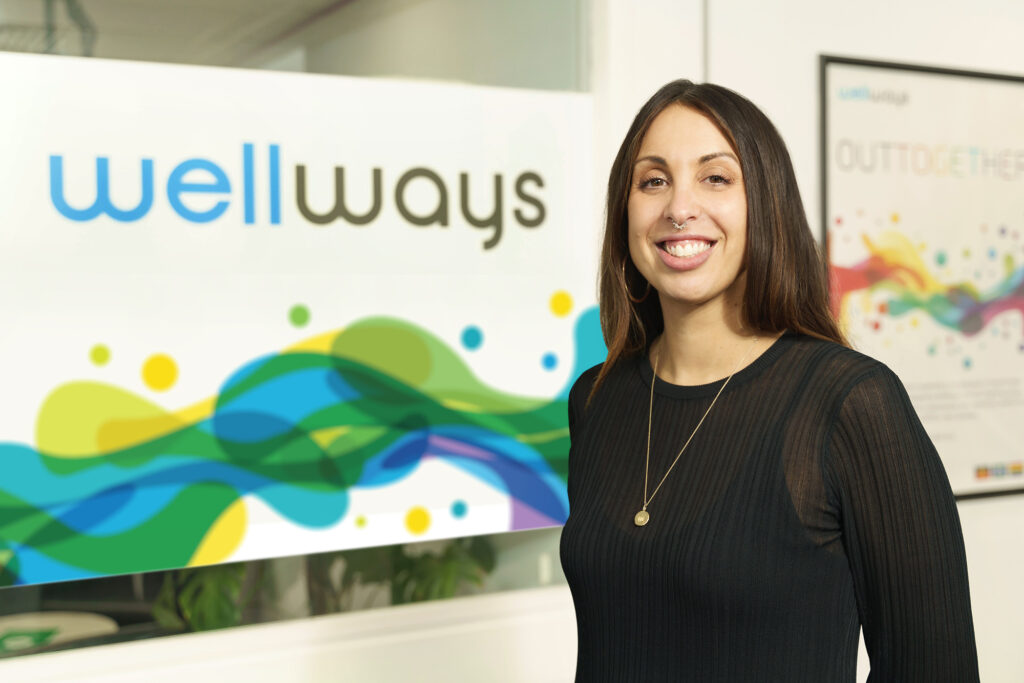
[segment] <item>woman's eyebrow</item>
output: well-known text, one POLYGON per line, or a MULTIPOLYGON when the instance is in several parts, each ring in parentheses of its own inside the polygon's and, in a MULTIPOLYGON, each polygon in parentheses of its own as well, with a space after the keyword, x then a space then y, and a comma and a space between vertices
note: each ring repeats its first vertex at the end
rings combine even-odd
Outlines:
POLYGON ((730 158, 737 163, 739 162, 738 158, 730 152, 716 152, 701 156, 698 160, 698 164, 703 164, 716 158, 722 157, 726 157, 730 158))
MULTIPOLYGON (((720 157, 727 157, 739 164, 738 158, 731 152, 721 151, 723 152, 714 152, 706 154, 698 158, 698 164, 703 164, 720 157)), ((649 155, 638 158, 634 164, 634 166, 638 165, 643 162, 652 162, 659 165, 668 166, 667 161, 662 157, 655 155, 649 155)))
POLYGON ((642 162, 649 161, 665 166, 667 166, 667 161, 662 157, 654 155, 649 155, 637 159, 634 164, 634 166, 638 165, 642 162))

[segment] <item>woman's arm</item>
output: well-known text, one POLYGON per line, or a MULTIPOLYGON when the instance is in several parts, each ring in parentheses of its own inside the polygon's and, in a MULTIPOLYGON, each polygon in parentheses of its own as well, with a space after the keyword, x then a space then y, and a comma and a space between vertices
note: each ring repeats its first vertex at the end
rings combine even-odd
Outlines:
POLYGON ((964 545, 956 505, 942 462, 920 422, 898 377, 881 365, 854 385, 842 404, 832 432, 824 465, 832 504, 840 510, 844 546, 852 572, 861 622, 870 659, 872 683, 972 683, 979 678, 964 545))

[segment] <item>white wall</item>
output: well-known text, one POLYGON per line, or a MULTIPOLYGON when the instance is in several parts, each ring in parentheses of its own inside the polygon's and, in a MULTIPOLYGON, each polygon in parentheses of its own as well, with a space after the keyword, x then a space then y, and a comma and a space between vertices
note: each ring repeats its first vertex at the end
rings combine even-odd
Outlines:
MULTIPOLYGON (((976 0, 972 3, 928 0, 865 0, 855 3, 823 2, 819 0, 709 0, 708 79, 742 93, 763 108, 781 132, 791 152, 811 225, 817 235, 820 230, 818 94, 818 55, 822 53, 870 59, 1024 75, 1024 3, 1019 0, 976 0)), ((959 506, 967 550, 982 681, 1007 683, 1024 680, 1024 650, 1019 643, 1024 630, 1024 594, 1019 589, 1019 567, 1024 565, 1024 496, 961 502, 959 506)), ((1012 371, 1024 377, 1024 363, 1012 371)))
POLYGON ((967 550, 973 609, 982 681, 996 683, 1016 683, 1024 678, 1024 650, 1021 646, 1021 638, 1024 633, 1024 597, 1020 592, 1021 568, 1024 564, 1024 497, 1014 496, 962 502, 959 507, 967 550))

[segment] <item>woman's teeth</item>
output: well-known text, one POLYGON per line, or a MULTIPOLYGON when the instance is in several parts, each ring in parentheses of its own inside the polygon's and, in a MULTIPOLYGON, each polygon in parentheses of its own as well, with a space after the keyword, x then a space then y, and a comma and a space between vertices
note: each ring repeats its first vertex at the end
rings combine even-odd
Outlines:
POLYGON ((691 257, 701 253, 711 248, 712 243, 701 240, 688 240, 684 241, 675 241, 663 244, 665 250, 672 255, 681 258, 691 257))

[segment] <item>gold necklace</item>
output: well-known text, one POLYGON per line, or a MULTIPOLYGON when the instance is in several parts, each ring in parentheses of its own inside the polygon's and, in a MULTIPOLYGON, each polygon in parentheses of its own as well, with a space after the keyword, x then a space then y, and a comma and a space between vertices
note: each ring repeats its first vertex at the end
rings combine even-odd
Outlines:
MULTIPOLYGON (((651 383, 650 395, 647 448, 645 467, 644 501, 642 509, 634 515, 634 524, 639 527, 646 525, 650 518, 647 508, 694 437, 729 382, 746 360, 754 345, 753 343, 734 370, 725 380, 709 406, 649 498, 647 494, 651 437, 653 414, 653 399, 654 387, 657 377, 657 371, 660 360, 660 353, 656 356, 651 383)), ((755 335, 754 344, 759 339, 755 335)))

